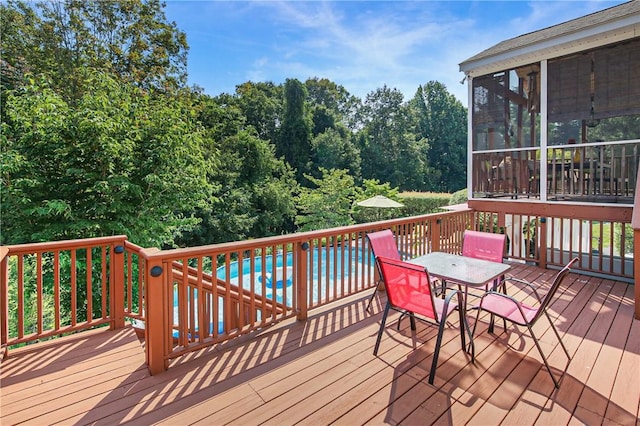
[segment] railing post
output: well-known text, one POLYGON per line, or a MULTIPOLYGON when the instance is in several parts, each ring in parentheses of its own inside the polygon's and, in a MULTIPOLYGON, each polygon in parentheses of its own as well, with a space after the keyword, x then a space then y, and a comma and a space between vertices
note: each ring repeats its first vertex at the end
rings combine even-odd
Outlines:
POLYGON ((433 226, 433 231, 431 234, 431 251, 433 252, 440 251, 441 230, 442 220, 443 219, 438 218, 435 222, 433 226))
POLYGON ((124 327, 125 323, 125 289, 126 283, 124 269, 124 239, 122 242, 111 245, 111 258, 110 279, 112 290, 110 313, 113 320, 111 324, 111 329, 119 329, 124 327))
MULTIPOLYGON (((9 249, 6 247, 0 247, 0 359, 6 357, 7 353, 6 344, 8 341, 8 323, 9 319, 8 300, 8 257, 9 249)), ((23 303, 23 300, 18 300, 18 303, 23 303)))
POLYGON ((634 268, 634 282, 635 304, 635 319, 640 320, 640 167, 637 172, 636 183, 634 198, 634 206, 632 216, 631 225, 634 231, 634 256, 633 260, 634 268))
POLYGON ((297 242, 295 245, 295 257, 296 255, 295 263, 297 267, 297 271, 295 279, 296 284, 298 313, 297 312, 297 318, 300 322, 306 320, 308 315, 308 301, 307 297, 308 291, 308 273, 307 269, 308 261, 308 252, 309 244, 306 242, 297 242))
POLYGON ((539 217, 538 232, 539 237, 538 242, 538 253, 539 267, 546 269, 547 265, 547 224, 546 226, 547 218, 545 217, 539 217))
POLYGON ((143 250, 146 259, 145 276, 146 280, 145 291, 146 295, 145 308, 145 342, 147 361, 149 370, 152 375, 165 371, 168 367, 164 352, 165 348, 165 338, 168 334, 168 330, 165 330, 166 322, 164 318, 165 303, 163 295, 163 287, 165 283, 165 277, 168 277, 169 271, 164 271, 161 258, 147 256, 147 251, 143 250))
POLYGON ((634 229, 634 283, 635 305, 635 319, 640 321, 640 229, 634 229))

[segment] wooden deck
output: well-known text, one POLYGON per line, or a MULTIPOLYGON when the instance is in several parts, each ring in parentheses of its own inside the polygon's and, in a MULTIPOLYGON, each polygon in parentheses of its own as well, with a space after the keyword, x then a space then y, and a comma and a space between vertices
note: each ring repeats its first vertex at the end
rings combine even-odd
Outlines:
MULTIPOLYGON (((364 311, 369 293, 316 312, 305 322, 288 322, 262 332, 260 336, 246 336, 224 346, 196 353, 174 361, 167 372, 150 377, 144 362, 144 349, 131 328, 114 331, 95 331, 11 352, 1 365, 1 424, 184 424, 287 425, 424 424, 545 424, 609 424, 638 425, 640 394, 640 321, 633 321, 633 286, 624 283, 571 274, 560 289, 560 294, 551 309, 562 337, 573 358, 557 392, 530 338, 511 326, 506 333, 497 325, 495 335, 486 333, 487 319, 481 316, 476 343, 476 363, 471 365, 469 356, 461 351, 456 322, 446 330, 434 386, 428 385, 427 379, 437 328, 419 323, 417 332, 412 334, 405 319, 399 332, 392 321, 384 335, 378 357, 372 355, 384 297, 375 303, 372 315, 364 311)), ((567 362, 545 320, 540 321, 537 329, 557 375, 567 362)), ((548 283, 555 272, 517 264, 512 274, 542 283, 548 283)))

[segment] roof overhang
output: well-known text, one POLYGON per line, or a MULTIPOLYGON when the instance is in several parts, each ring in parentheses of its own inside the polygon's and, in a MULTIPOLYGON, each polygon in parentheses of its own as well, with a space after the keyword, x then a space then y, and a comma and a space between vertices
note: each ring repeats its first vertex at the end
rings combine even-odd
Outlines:
POLYGON ((640 14, 634 14, 612 21, 603 24, 548 38, 497 53, 479 58, 475 60, 472 58, 460 64, 460 71, 471 77, 480 76, 515 68, 543 60, 556 58, 626 40, 640 37, 640 14))

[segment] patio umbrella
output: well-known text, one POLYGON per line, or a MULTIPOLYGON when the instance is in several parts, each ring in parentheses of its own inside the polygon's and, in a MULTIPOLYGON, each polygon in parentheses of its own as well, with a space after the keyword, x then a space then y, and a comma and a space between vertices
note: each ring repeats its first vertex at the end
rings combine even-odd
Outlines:
MULTIPOLYGON (((375 196, 356 203, 358 206, 365 207, 380 209, 392 208, 405 207, 402 203, 397 202, 382 195, 377 195, 375 196)), ((380 210, 377 210, 376 215, 376 219, 380 220, 382 216, 380 210)))
POLYGON ((377 195, 375 196, 356 203, 359 206, 365 207, 384 208, 392 208, 405 207, 402 203, 397 202, 382 195, 377 195))

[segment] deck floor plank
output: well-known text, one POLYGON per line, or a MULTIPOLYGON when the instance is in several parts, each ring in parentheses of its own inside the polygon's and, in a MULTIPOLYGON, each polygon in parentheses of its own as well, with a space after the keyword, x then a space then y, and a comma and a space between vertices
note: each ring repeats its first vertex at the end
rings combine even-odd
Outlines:
MULTIPOLYGON (((461 422, 484 423, 488 422, 497 423, 510 412, 518 401, 518 397, 524 392, 536 374, 542 367, 542 361, 529 334, 524 327, 509 325, 506 335, 500 328, 496 328, 496 332, 500 334, 493 346, 495 353, 494 364, 483 367, 482 375, 491 374, 495 376, 487 380, 478 377, 473 387, 463 393, 463 388, 456 389, 453 395, 458 401, 452 408, 452 415, 458 416, 455 420, 456 424, 461 422), (469 400, 478 397, 487 402, 475 413, 465 407, 469 400), (477 383, 485 384, 479 389, 477 383), (460 403, 463 407, 456 407, 460 403), (521 383, 519 387, 516 383, 521 383)), ((557 339, 551 330, 549 324, 544 320, 537 323, 534 331, 541 341, 541 345, 548 355, 551 351, 546 341, 549 335, 553 336, 551 348, 558 344, 557 339)), ((549 274, 539 277, 535 282, 540 283, 542 288, 549 283, 554 274, 549 274)), ((560 300, 552 305, 552 310, 557 313, 562 312, 568 305, 560 300)), ((577 308, 575 302, 571 308, 577 308)), ((484 335, 477 335, 480 340, 484 335)), ((558 293, 563 294, 562 288, 558 293)))
MULTIPOLYGON (((583 326, 585 322, 594 320, 595 314, 590 317, 581 314, 594 294, 596 286, 584 277, 575 277, 568 288, 562 293, 559 302, 553 304, 551 310, 557 314, 557 318, 552 318, 569 352, 573 356, 582 338, 575 338, 572 329, 583 326)), ((503 420, 503 424, 507 425, 514 424, 527 424, 526 419, 536 418, 548 401, 554 391, 554 387, 548 371, 543 367, 542 360, 527 333, 527 342, 529 349, 529 357, 537 362, 540 368, 535 377, 521 395, 518 401, 503 420)), ((566 365, 567 360, 563 350, 557 345, 551 353, 545 352, 552 367, 556 365, 561 366, 566 365)), ((567 379, 567 374, 561 380, 561 388, 570 387, 572 383, 564 384, 567 379)), ((556 339, 549 327, 548 332, 556 339)), ((542 318, 543 323, 546 324, 546 320, 542 318)), ((561 371, 554 371, 558 375, 561 371)))
MULTIPOLYGON (((352 410, 353 412, 353 407, 370 402, 369 398, 377 393, 386 394, 380 391, 386 387, 392 387, 399 388, 395 382, 399 380, 406 380, 410 385, 414 385, 424 377, 424 370, 429 367, 432 360, 432 350, 427 349, 422 346, 414 351, 405 340, 404 344, 396 345, 384 352, 379 352, 379 357, 361 366, 358 370, 357 375, 344 383, 348 385, 343 387, 341 382, 336 382, 332 388, 325 390, 332 398, 310 415, 305 418, 305 423, 318 424, 328 424, 339 419, 344 423, 347 419, 340 419, 352 410)), ((462 356, 457 330, 450 330, 447 334, 453 334, 452 338, 444 339, 439 365, 446 362, 448 356, 462 356)), ((428 335, 421 335, 421 338, 432 338, 436 332, 432 327, 428 335)), ((371 354, 373 350, 372 345, 367 349, 367 354, 371 354)), ((390 344, 389 340, 384 342, 386 347, 390 344)), ((371 413, 370 409, 364 408, 365 412, 371 413)))
MULTIPOLYGON (((617 320, 623 323, 630 322, 628 334, 623 349, 619 365, 605 414, 605 419, 618 424, 630 424, 637 423, 640 416, 640 381, 637 377, 640 377, 640 321, 633 320, 634 308, 633 303, 627 302, 634 299, 634 286, 626 286, 625 296, 618 311, 617 320)), ((618 332, 612 327, 612 333, 618 332)))
MULTIPOLYGON (((306 322, 288 321, 253 336, 247 336, 170 361, 170 370, 152 377, 144 364, 144 348, 130 328, 113 331, 94 331, 12 352, 0 365, 0 424, 184 424, 277 425, 434 424, 494 424, 515 425, 548 424, 615 424, 639 426, 640 396, 640 321, 633 320, 633 287, 624 283, 571 274, 551 307, 551 315, 573 357, 557 391, 527 332, 509 324, 506 333, 498 322, 494 334, 487 333, 488 315, 481 314, 476 335, 476 364, 461 350, 456 316, 444 335, 434 386, 427 383, 437 328, 418 322, 418 330, 412 333, 405 318, 400 331, 395 330, 396 313, 390 316, 377 357, 372 355, 385 298, 383 293, 374 301, 372 314, 364 311, 370 294, 366 293, 313 311, 306 322)), ((567 360, 544 318, 534 328, 557 376, 567 360)), ((538 283, 544 293, 555 273, 526 265, 514 265, 511 274, 538 283)), ((525 298, 527 294, 515 290, 514 297, 525 298)), ((476 313, 470 313, 469 320, 473 327, 476 313)))
POLYGON ((577 323, 586 325, 586 332, 573 336, 585 336, 582 338, 570 339, 569 344, 573 342, 578 344, 563 380, 562 385, 553 398, 549 400, 546 406, 547 410, 542 412, 539 421, 548 424, 568 424, 574 414, 577 404, 596 361, 612 320, 612 316, 608 315, 605 306, 611 287, 601 282, 594 289, 594 294, 579 315, 580 321, 577 323), (551 409, 552 405, 560 404, 563 409, 551 409))
MULTIPOLYGON (((395 389, 409 389, 420 381, 424 373, 415 374, 416 367, 422 371, 430 367, 432 359, 432 349, 428 348, 428 343, 420 345, 417 349, 413 349, 411 340, 406 340, 394 345, 395 340, 387 339, 381 343, 381 350, 378 357, 369 362, 363 363, 358 359, 359 369, 343 381, 336 381, 333 385, 322 390, 323 400, 313 402, 313 414, 304 417, 304 423, 325 424, 329 421, 328 415, 333 422, 350 410, 354 402, 362 402, 362 393, 366 396, 366 392, 376 392, 385 387, 390 386, 395 389), (407 386, 398 385, 398 381, 407 381, 407 386), (342 405, 342 410, 336 410, 336 405, 342 405), (383 343, 388 351, 381 351, 383 343), (343 401, 352 401, 349 405, 344 405, 343 401)), ((446 361, 450 356, 456 356, 467 357, 462 353, 458 329, 449 329, 445 333, 439 364, 446 361)), ((437 331, 435 327, 429 327, 427 333, 418 335, 420 342, 427 338, 432 340, 437 331)), ((371 342, 363 356, 363 360, 370 359, 375 338, 370 338, 371 342)), ((396 330, 389 330, 391 334, 396 330)), ((411 331, 404 329, 408 334, 411 331)))
MULTIPOLYGON (((342 351, 338 353, 334 344, 327 348, 330 353, 334 353, 343 362, 337 365, 331 362, 331 358, 321 359, 317 361, 323 365, 322 372, 311 384, 304 386, 304 377, 292 376, 293 380, 287 388, 287 394, 278 395, 283 398, 283 405, 276 405, 275 411, 271 406, 267 415, 269 421, 276 421, 289 413, 294 417, 306 412, 313 411, 314 407, 317 409, 334 398, 336 387, 342 390, 345 386, 345 381, 351 380, 358 380, 358 371, 363 369, 363 365, 371 361, 374 342, 374 337, 379 325, 375 324, 363 331, 362 339, 350 347, 349 352, 342 351), (332 371, 336 366, 340 371, 340 380, 336 380, 335 374, 324 374, 328 365, 332 371), (301 405, 305 408, 301 410, 296 405, 301 405)), ((406 356, 408 344, 412 339, 408 326, 408 321, 404 320, 402 332, 395 336, 395 344, 384 344, 393 338, 386 335, 381 344, 380 356, 393 358, 391 351, 398 350, 403 351, 393 357, 397 358, 402 358, 406 356)), ((422 340, 431 337, 433 331, 431 327, 424 330, 420 324, 415 338, 422 340)), ((397 313, 389 318, 388 324, 392 327, 398 317, 397 313)), ((368 377, 375 372, 367 369, 368 377)), ((239 417, 239 423, 247 420, 239 417)))
POLYGON ((600 313, 604 321, 609 320, 610 326, 588 379, 585 384, 585 388, 578 402, 578 409, 591 411, 603 420, 610 399, 611 393, 622 355, 623 349, 627 339, 631 325, 630 318, 617 315, 621 300, 624 295, 627 286, 617 285, 607 282, 607 285, 612 285, 612 289, 608 296, 600 313))

